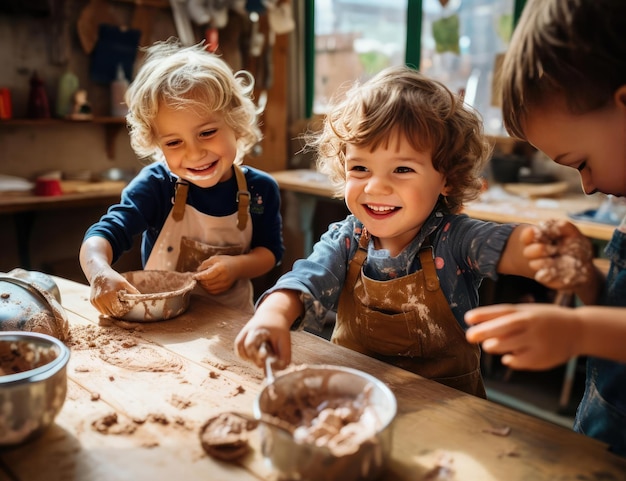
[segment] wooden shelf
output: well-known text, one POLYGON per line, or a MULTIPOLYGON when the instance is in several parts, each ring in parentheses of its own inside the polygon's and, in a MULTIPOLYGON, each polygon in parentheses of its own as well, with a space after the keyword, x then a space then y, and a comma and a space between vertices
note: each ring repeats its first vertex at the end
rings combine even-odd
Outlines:
POLYGON ((94 117, 90 119, 80 120, 54 118, 38 119, 20 118, 4 120, 0 120, 0 127, 4 126, 9 127, 44 127, 74 125, 79 125, 96 124, 104 126, 105 142, 105 148, 108 159, 114 159, 114 142, 116 137, 121 129, 126 126, 126 121, 124 117, 94 117))

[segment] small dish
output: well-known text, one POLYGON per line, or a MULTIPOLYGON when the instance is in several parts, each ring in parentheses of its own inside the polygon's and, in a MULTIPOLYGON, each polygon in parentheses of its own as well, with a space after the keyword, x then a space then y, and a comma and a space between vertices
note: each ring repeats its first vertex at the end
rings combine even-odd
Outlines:
POLYGON ((555 197, 559 196, 567 191, 569 187, 567 182, 561 181, 543 184, 523 183, 508 183, 503 185, 504 190, 512 194, 518 195, 522 197, 530 198, 551 197, 555 197))

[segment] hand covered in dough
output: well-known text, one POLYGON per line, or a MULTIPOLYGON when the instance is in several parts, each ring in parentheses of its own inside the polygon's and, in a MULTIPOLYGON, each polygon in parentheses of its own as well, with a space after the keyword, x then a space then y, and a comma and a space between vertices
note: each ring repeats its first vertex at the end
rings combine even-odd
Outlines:
POLYGON ((194 275, 194 279, 210 294, 220 294, 225 292, 232 287, 237 280, 236 270, 233 256, 225 255, 214 255, 202 262, 194 275))
POLYGON ((472 309, 465 314, 465 321, 471 326, 466 333, 467 340, 472 343, 482 343, 483 351, 494 354, 503 354, 501 362, 510 368, 537 370, 553 368, 566 362, 580 351, 579 345, 581 341, 581 324, 578 320, 576 309, 547 304, 498 304, 472 309))
POLYGON ((139 294, 139 291, 133 286, 120 274, 111 268, 105 268, 98 272, 91 280, 90 301, 92 305, 98 309, 102 314, 114 317, 120 317, 128 312, 133 307, 121 300, 120 294, 124 293, 139 294))
POLYGON ((286 290, 277 290, 266 296, 257 307, 254 316, 250 319, 237 336, 235 340, 235 351, 241 358, 252 362, 260 367, 264 367, 265 356, 259 351, 264 342, 268 341, 276 359, 274 363, 277 369, 283 369, 288 366, 291 361, 291 341, 290 328, 296 319, 304 314, 304 308, 298 291, 286 290))
POLYGON ((264 368, 267 355, 273 354, 262 349, 263 343, 268 343, 271 347, 271 351, 275 353, 277 359, 275 363, 277 369, 282 369, 288 365, 290 361, 290 336, 289 329, 283 329, 279 327, 274 327, 270 325, 264 325, 258 324, 253 317, 249 324, 244 327, 235 340, 235 351, 240 358, 250 361, 259 367, 264 368), (273 346, 282 346, 282 348, 277 349, 273 346), (286 345, 288 352, 286 352, 286 345))
POLYGON ((538 225, 526 228, 521 235, 522 242, 526 244, 523 255, 530 260, 529 264, 535 271, 535 280, 552 289, 565 290, 570 290, 587 283, 595 269, 593 265, 593 252, 591 242, 570 222, 563 220, 549 220, 538 225))

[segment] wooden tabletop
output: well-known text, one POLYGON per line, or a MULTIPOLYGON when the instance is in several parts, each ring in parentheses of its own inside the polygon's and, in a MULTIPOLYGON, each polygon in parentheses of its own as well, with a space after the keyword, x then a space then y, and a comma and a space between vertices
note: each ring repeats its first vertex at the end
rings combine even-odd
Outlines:
MULTIPOLYGON (((570 218, 568 214, 575 214, 591 209, 596 209, 602 201, 601 195, 588 196, 581 194, 565 194, 554 198, 531 198, 509 195, 498 198, 487 196, 468 204, 463 211, 472 217, 483 220, 504 223, 510 222, 535 224, 544 220, 555 218, 564 218, 574 223, 584 235, 594 239, 605 240, 610 240, 616 226, 601 223, 581 221, 570 218)), ((270 173, 277 181, 281 189, 326 198, 333 198, 334 193, 328 179, 324 174, 308 169, 294 169, 292 170, 278 171, 270 173)))
POLYGON ((35 195, 31 193, 7 194, 0 194, 0 213, 15 213, 90 206, 95 205, 108 205, 120 201, 120 195, 126 183, 122 181, 92 182, 83 182, 63 181, 64 191, 63 195, 45 196, 35 195))
MULTIPOLYGON (((253 401, 264 385, 261 370, 237 358, 233 351, 233 339, 247 319, 244 314, 193 296, 188 312, 170 321, 136 324, 101 319, 88 301, 89 286, 55 277, 71 324, 71 356, 67 369, 69 381, 66 401, 53 426, 37 439, 21 447, 0 451, 0 481, 75 481, 272 480, 274 475, 259 453, 257 434, 252 435, 253 452, 236 465, 220 462, 203 454, 198 435, 204 420, 227 409, 252 412, 253 401)), ((346 349, 303 331, 293 334, 295 364, 333 364, 354 367, 378 377, 390 387, 397 397, 399 411, 393 429, 392 459, 381 479, 391 481, 438 479, 431 474, 442 464, 449 467, 452 479, 457 481, 524 480, 623 480, 626 475, 626 459, 609 454, 603 444, 572 431, 452 389, 346 349), (511 430, 506 436, 497 433, 505 427, 511 430)))

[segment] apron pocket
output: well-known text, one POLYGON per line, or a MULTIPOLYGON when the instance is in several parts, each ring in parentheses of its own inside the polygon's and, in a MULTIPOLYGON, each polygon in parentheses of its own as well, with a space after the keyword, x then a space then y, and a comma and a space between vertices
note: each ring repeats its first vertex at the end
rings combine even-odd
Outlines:
POLYGON ((214 246, 191 238, 186 236, 182 236, 180 244, 180 253, 176 267, 176 271, 181 272, 196 272, 203 261, 215 255, 239 255, 243 253, 243 248, 241 245, 223 246, 214 246))
POLYGON ((380 312, 361 306, 362 315, 351 322, 354 337, 369 351, 386 356, 403 356, 418 357, 423 355, 421 343, 423 335, 420 331, 415 313, 411 312, 392 314, 380 312))

